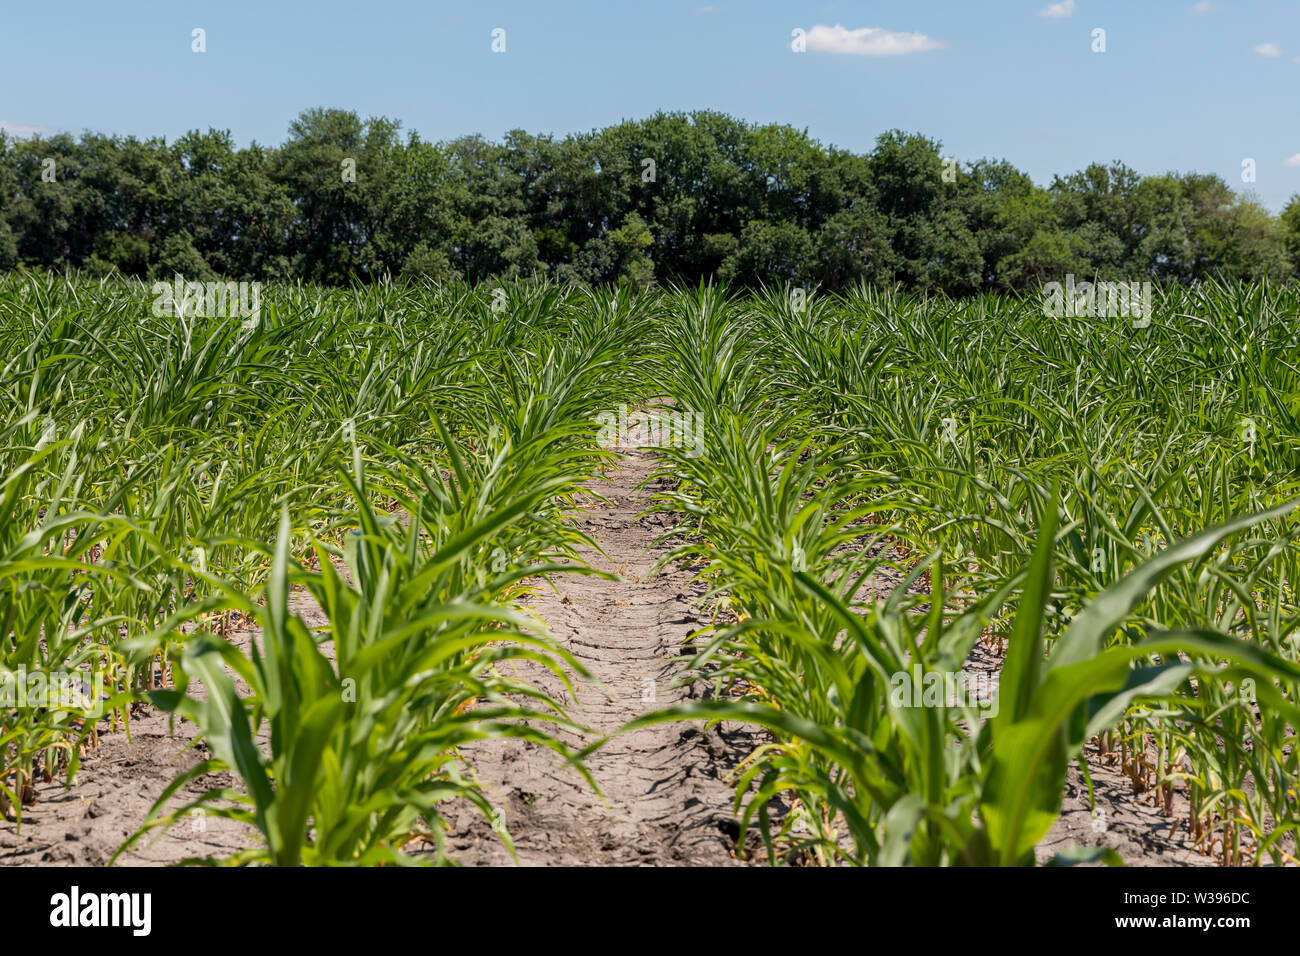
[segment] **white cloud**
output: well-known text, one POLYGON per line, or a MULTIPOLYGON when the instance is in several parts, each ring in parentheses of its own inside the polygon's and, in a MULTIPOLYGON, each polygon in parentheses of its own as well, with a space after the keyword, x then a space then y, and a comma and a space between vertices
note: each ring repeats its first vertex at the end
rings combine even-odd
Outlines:
POLYGON ((1281 55, 1281 48, 1275 43, 1267 42, 1256 46, 1253 51, 1259 55, 1265 57, 1276 57, 1281 55))
POLYGON ((1075 4, 1073 0, 1061 0, 1061 2, 1053 3, 1038 13, 1039 16, 1051 18, 1067 18, 1073 16, 1075 4))
POLYGON ((920 33, 900 33, 887 31, 883 28, 862 28, 849 30, 838 24, 833 27, 818 24, 807 31, 806 46, 809 51, 843 55, 874 56, 895 56, 928 51, 942 48, 944 44, 939 41, 920 33))
POLYGON ((702 6, 695 8, 695 14, 710 14, 720 12, 721 6, 714 4, 711 4, 702 6))
POLYGON ((1284 165, 1290 167, 1300 167, 1300 153, 1298 153, 1293 155, 1284 161, 1284 165))
POLYGON ((1201 0, 1192 7, 1193 12, 1200 14, 1211 12, 1214 8, 1210 0, 1201 0))
POLYGON ((0 120, 0 126, 9 136, 24 138, 37 135, 49 136, 60 132, 53 127, 37 124, 18 123, 0 120))

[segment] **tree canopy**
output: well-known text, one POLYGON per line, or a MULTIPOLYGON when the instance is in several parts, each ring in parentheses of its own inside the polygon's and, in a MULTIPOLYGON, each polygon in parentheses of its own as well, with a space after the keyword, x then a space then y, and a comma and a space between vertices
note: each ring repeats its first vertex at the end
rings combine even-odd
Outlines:
POLYGON ((1002 159, 956 163, 925 135, 887 130, 866 156, 826 146, 788 125, 752 125, 718 112, 665 113, 563 138, 511 130, 499 144, 477 135, 430 143, 390 119, 315 108, 293 120, 283 145, 237 147, 228 131, 191 132, 173 142, 92 134, 18 140, 0 134, 0 270, 21 266, 122 273, 143 278, 297 279, 339 284, 407 274, 475 280, 545 274, 565 282, 696 282, 711 275, 743 287, 784 280, 833 290, 863 280, 964 294, 989 289, 1030 287, 1063 275, 1190 282, 1207 277, 1283 279, 1300 274, 1300 195, 1275 218, 1249 194, 1236 194, 1217 176, 1194 173, 1141 176, 1121 162, 1095 163, 1041 186, 1002 159))

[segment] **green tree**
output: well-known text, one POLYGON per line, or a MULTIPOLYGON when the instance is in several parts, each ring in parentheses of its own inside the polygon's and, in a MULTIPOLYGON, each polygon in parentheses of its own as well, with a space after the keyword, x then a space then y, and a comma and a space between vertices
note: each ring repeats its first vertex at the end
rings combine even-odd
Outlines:
POLYGON ((1291 276, 1300 276, 1300 193, 1292 196, 1279 218, 1279 237, 1289 262, 1291 276))
POLYGON ((722 264, 717 275, 728 284, 755 287, 780 283, 801 284, 811 282, 816 274, 813 238, 800 226, 791 222, 771 222, 758 221, 748 223, 742 231, 737 248, 722 264))
POLYGON ((956 295, 977 291, 983 284, 983 260, 979 245, 963 213, 956 190, 945 190, 943 161, 938 141, 894 130, 879 137, 870 158, 871 179, 877 195, 878 208, 888 221, 898 277, 907 283, 922 288, 936 288, 956 295))

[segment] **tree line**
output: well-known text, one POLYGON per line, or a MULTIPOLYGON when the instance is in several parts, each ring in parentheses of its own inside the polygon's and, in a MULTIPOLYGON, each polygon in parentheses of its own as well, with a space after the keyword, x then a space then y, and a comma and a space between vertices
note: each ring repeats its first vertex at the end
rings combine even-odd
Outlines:
POLYGON ((399 123, 336 109, 312 109, 293 120, 283 145, 236 147, 229 131, 192 132, 172 142, 88 133, 17 140, 0 133, 0 267, 73 268, 153 279, 296 279, 337 285, 405 274, 479 281, 544 274, 561 281, 649 283, 717 278, 742 287, 781 281, 835 290, 860 280, 967 294, 987 289, 1026 289, 1067 275, 1191 282, 1207 277, 1284 279, 1300 274, 1300 195, 1275 218, 1248 193, 1236 194, 1219 176, 1195 173, 1142 176, 1120 162, 1093 164, 1041 187, 1004 159, 957 163, 926 136, 890 130, 865 155, 825 146, 791 126, 750 124, 719 112, 664 113, 562 138, 513 130, 497 143, 477 135, 436 143, 403 132, 399 123))

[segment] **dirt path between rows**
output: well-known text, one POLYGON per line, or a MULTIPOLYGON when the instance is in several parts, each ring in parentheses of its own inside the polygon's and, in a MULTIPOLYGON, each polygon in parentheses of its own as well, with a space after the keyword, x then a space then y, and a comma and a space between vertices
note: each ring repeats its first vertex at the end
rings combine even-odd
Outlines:
MULTIPOLYGON (((728 772, 760 742, 758 732, 727 722, 702 735, 703 722, 662 724, 617 737, 586 761, 603 795, 603 802, 573 769, 561 770, 555 753, 525 741, 487 741, 467 753, 504 817, 522 865, 733 865, 735 829, 728 772)), ((565 647, 591 671, 593 680, 577 685, 578 701, 572 701, 555 678, 532 671, 526 674, 557 696, 573 720, 594 733, 564 735, 569 744, 582 746, 637 717, 701 693, 700 686, 670 687, 687 658, 681 655, 682 642, 699 626, 688 572, 669 569, 651 577, 650 570, 664 549, 652 544, 667 527, 662 515, 638 516, 649 507, 656 487, 637 488, 654 470, 649 455, 632 450, 607 480, 594 486, 608 502, 593 502, 581 524, 606 554, 587 549, 582 556, 595 568, 618 575, 617 581, 586 575, 561 575, 535 598, 533 608, 565 647)), ((469 865, 510 864, 510 854, 476 811, 464 807, 451 842, 453 857, 469 865)))

